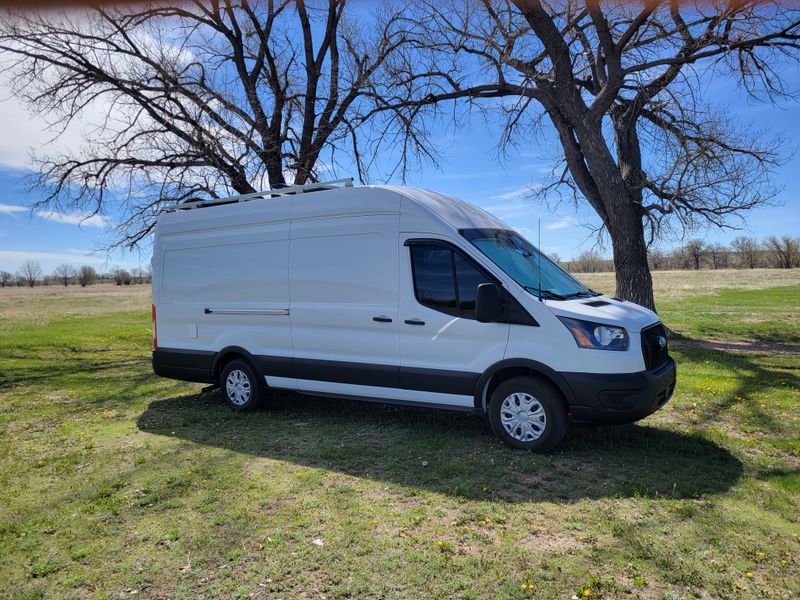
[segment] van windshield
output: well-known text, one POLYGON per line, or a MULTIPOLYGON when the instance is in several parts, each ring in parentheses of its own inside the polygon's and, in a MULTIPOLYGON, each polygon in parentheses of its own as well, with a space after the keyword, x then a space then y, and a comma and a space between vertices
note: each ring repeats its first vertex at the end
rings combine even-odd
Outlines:
POLYGON ((560 300, 601 295, 581 283, 545 255, 519 234, 511 230, 495 229, 465 229, 460 231, 461 235, 526 290, 536 296, 540 295, 544 298, 560 300))

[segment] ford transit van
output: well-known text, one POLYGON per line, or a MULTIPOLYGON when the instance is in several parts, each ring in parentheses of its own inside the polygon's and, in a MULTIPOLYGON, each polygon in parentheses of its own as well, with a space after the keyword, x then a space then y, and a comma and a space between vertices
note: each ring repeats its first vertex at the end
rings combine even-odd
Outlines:
POLYGON ((506 224, 473 205, 433 191, 398 186, 353 186, 349 179, 234 197, 185 203, 161 214, 157 220, 152 265, 154 342, 153 369, 159 376, 219 385, 227 403, 237 411, 257 407, 270 389, 466 411, 487 416, 495 433, 510 446, 546 452, 562 440, 570 423, 611 424, 637 421, 656 411, 672 397, 677 369, 668 352, 666 333, 656 314, 633 303, 601 295, 579 282, 506 224))

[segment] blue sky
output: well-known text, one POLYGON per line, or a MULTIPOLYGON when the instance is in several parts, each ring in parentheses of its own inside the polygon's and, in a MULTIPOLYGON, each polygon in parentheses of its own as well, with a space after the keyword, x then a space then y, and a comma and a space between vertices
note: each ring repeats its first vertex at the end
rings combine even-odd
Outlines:
MULTIPOLYGON (((589 227, 598 223, 591 210, 569 206, 551 207, 530 198, 527 189, 543 181, 549 168, 548 155, 553 150, 547 139, 520 146, 502 160, 498 159, 495 145, 497 128, 487 128, 481 117, 477 117, 457 131, 446 125, 438 125, 432 133, 440 142, 442 157, 439 170, 427 165, 409 175, 407 183, 437 190, 477 204, 504 220, 536 243, 538 223, 541 219, 542 247, 548 253, 558 253, 562 259, 569 259, 596 244, 589 227), (541 144, 549 147, 547 152, 541 151, 541 144)), ((49 272, 62 262, 74 265, 90 264, 102 272, 116 266, 135 267, 149 263, 149 248, 145 246, 140 252, 108 254, 100 249, 109 237, 107 229, 114 221, 115 215, 109 214, 82 221, 83 215, 72 213, 33 213, 27 208, 40 197, 40 192, 28 190, 26 176, 30 174, 29 152, 32 146, 60 151, 77 148, 81 132, 72 128, 63 139, 52 142, 46 131, 46 123, 39 117, 29 115, 10 95, 0 80, 0 234, 0 270, 16 271, 24 260, 35 259, 49 272)), ((717 79, 710 82, 704 91, 709 101, 729 107, 735 127, 751 126, 768 133, 782 133, 789 142, 785 150, 790 157, 774 178, 775 183, 785 188, 777 199, 781 206, 759 209, 748 214, 738 231, 712 229, 697 231, 691 236, 726 243, 738 235, 752 235, 760 239, 771 234, 800 235, 800 187, 796 175, 800 170, 800 154, 797 141, 800 137, 800 103, 785 102, 776 106, 749 101, 731 81, 717 79)), ((785 76, 800 90, 800 64, 786 66, 785 76)), ((668 248, 680 243, 680 239, 667 239, 661 245, 668 248)), ((337 177, 353 174, 339 171, 337 177)), ((610 255, 607 247, 600 252, 610 255)))

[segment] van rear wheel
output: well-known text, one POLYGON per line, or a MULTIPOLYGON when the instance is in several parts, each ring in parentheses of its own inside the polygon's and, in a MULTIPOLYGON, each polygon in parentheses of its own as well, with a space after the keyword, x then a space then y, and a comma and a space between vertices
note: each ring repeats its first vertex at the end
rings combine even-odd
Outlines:
POLYGON ((255 409, 262 404, 264 397, 264 385, 250 364, 243 360, 238 359, 230 362, 224 366, 220 375, 220 385, 227 404, 236 411, 247 411, 255 409))
POLYGON ((537 452, 548 452, 564 439, 567 429, 567 414, 561 393, 549 382, 541 378, 522 376, 512 378, 500 384, 493 392, 488 407, 488 417, 493 430, 503 442, 512 447, 531 450, 537 452))

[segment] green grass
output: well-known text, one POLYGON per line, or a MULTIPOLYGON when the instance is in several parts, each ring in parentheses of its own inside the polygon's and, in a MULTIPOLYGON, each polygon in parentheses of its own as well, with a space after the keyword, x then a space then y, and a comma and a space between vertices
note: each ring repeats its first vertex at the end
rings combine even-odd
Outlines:
MULTIPOLYGON (((0 598, 88 598, 147 597, 508 598, 684 598, 786 598, 800 593, 800 356, 793 352, 734 353, 685 344, 674 351, 680 367, 677 396, 662 410, 636 426, 574 430, 554 454, 538 456, 503 448, 483 421, 473 416, 283 394, 274 398, 268 411, 238 416, 224 407, 218 393, 200 395, 198 386, 154 378, 149 365, 150 328, 146 290, 97 287, 84 293, 0 290, 0 598)), ((720 285, 700 297, 659 295, 659 307, 667 324, 691 338, 798 341, 798 288, 793 284, 757 290, 720 285)))
POLYGON ((692 337, 707 338, 728 338, 758 340, 779 343, 800 343, 800 284, 759 290, 723 290, 710 295, 688 298, 676 304, 666 303, 661 313, 663 319, 678 331, 688 332, 692 337))

